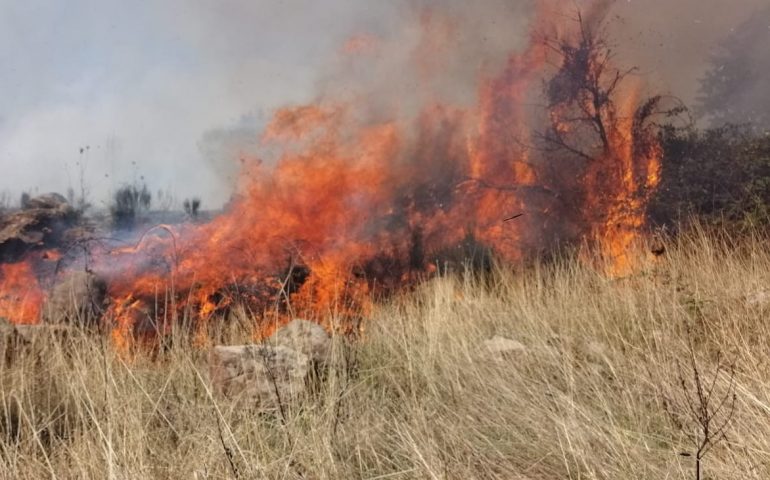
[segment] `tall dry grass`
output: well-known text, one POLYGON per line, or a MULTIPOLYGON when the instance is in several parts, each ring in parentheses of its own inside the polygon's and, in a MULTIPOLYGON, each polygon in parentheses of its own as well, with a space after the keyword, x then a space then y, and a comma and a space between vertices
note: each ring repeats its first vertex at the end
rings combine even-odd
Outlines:
MULTIPOLYGON (((65 341, 45 340, 19 354, 0 370, 0 479, 66 478, 125 479, 155 478, 458 479, 694 479, 693 445, 697 429, 689 414, 679 377, 690 379, 690 348, 704 377, 712 379, 717 351, 735 362, 736 405, 726 437, 703 460, 704 478, 770 479, 770 302, 751 295, 770 289, 770 253, 766 239, 756 235, 734 242, 699 233, 667 243, 667 255, 623 279, 609 279, 581 261, 566 259, 498 271, 482 281, 469 275, 446 275, 379 307, 368 321, 363 339, 355 344, 336 338, 333 365, 320 391, 286 407, 284 414, 260 412, 246 403, 213 398, 207 386, 206 352, 178 343, 155 358, 141 354, 129 360, 117 355, 107 340, 83 332, 65 341), (482 343, 496 334, 522 342, 526 350, 495 358, 482 343)), ((715 397, 729 389, 730 373, 723 370, 714 386, 715 397)), ((238 341, 236 328, 228 334, 238 341)))

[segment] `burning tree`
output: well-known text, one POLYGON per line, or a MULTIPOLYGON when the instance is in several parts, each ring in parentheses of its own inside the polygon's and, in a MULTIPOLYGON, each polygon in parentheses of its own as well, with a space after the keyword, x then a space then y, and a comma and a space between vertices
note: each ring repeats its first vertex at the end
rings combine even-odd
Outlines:
MULTIPOLYGON (((568 162, 579 162, 579 175, 560 179, 567 184, 561 190, 580 194, 580 214, 590 233, 589 237, 603 245, 611 258, 613 273, 626 273, 632 266, 624 254, 645 223, 645 209, 650 196, 659 183, 659 172, 662 153, 659 141, 659 126, 655 118, 677 116, 685 110, 682 106, 664 107, 664 96, 652 96, 640 102, 638 89, 630 77, 635 71, 634 67, 622 70, 615 66, 613 51, 609 42, 604 21, 605 10, 598 9, 586 19, 579 11, 575 20, 578 27, 571 35, 543 35, 541 40, 550 55, 556 58, 557 71, 544 85, 544 95, 547 101, 548 125, 546 130, 537 134, 544 151, 551 155, 564 156, 568 162)), ((575 168, 566 168, 570 172, 575 172, 575 168)))

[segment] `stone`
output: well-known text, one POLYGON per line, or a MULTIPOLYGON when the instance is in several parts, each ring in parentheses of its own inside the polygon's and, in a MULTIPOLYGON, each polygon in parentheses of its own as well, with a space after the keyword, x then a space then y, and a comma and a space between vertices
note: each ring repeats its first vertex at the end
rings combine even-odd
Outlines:
POLYGON ((52 289, 43 307, 43 316, 45 321, 49 323, 66 323, 82 325, 91 325, 96 323, 103 312, 107 288, 106 282, 94 274, 86 271, 75 271, 64 276, 52 289))
POLYGON ((59 246, 67 230, 71 228, 76 224, 78 217, 76 210, 61 195, 55 194, 47 194, 29 200, 22 209, 5 215, 0 216, 0 261, 7 262, 17 261, 32 248, 48 248, 59 246))
POLYGON ((262 408, 279 408, 294 399, 305 391, 305 381, 310 370, 310 360, 307 355, 283 346, 263 345, 219 346, 212 348, 210 359, 210 378, 215 394, 230 398, 238 398, 247 399, 262 408))
POLYGON ((600 363, 605 363, 607 360, 609 352, 607 347, 604 343, 594 340, 588 342, 585 346, 585 353, 588 360, 593 362, 600 363))
POLYGON ((320 379, 319 373, 327 364, 331 350, 331 337, 320 325, 304 320, 297 319, 279 329, 270 337, 261 343, 254 345, 226 346, 217 346, 212 349, 209 360, 210 376, 213 389, 217 395, 232 398, 245 398, 264 408, 277 408, 307 391, 308 385, 320 379))
POLYGON ((22 352, 39 343, 52 340, 65 341, 71 332, 71 328, 66 326, 60 325, 35 324, 29 325, 24 324, 16 325, 4 318, 0 317, 0 361, 4 361, 6 365, 12 364, 15 358, 19 356, 22 352))
POLYGON ((484 341, 484 346, 489 354, 494 358, 499 359, 505 359, 515 355, 523 353, 527 351, 527 348, 521 343, 515 340, 498 335, 496 335, 492 338, 484 341))
POLYGON ((297 351, 307 355, 312 362, 319 365, 325 365, 329 357, 331 350, 331 338, 324 328, 316 323, 300 319, 296 319, 277 330, 272 336, 267 339, 267 344, 275 346, 283 346, 297 351))
POLYGON ((770 291, 764 290, 760 291, 754 292, 746 296, 746 304, 748 307, 761 308, 770 305, 770 291))
POLYGON ((65 325, 58 325, 38 324, 28 325, 15 325, 15 336, 18 342, 28 345, 33 345, 39 342, 44 342, 54 340, 60 342, 66 341, 72 332, 72 328, 65 325))

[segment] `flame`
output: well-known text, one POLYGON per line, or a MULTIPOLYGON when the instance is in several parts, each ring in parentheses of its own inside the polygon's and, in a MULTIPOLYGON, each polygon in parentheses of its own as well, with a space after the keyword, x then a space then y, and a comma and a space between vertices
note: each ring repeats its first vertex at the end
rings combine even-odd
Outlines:
MULTIPOLYGON (((436 271, 439 257, 464 246, 487 246, 507 261, 519 261, 530 251, 546 248, 560 238, 589 237, 600 243, 611 260, 610 275, 622 275, 635 267, 626 253, 644 226, 644 207, 659 180, 661 153, 658 145, 640 150, 635 115, 639 100, 636 88, 620 92, 621 101, 611 112, 593 111, 591 104, 581 104, 586 111, 601 115, 608 129, 606 149, 586 165, 559 171, 548 154, 533 148, 536 119, 527 101, 555 67, 547 45, 537 39, 544 28, 568 42, 580 41, 573 23, 553 25, 551 20, 568 2, 540 2, 527 49, 513 53, 496 73, 480 72, 476 105, 452 104, 431 93, 433 82, 441 75, 462 22, 431 11, 419 18, 423 36, 414 53, 419 88, 427 92, 415 113, 405 113, 398 106, 371 114, 366 96, 329 96, 313 104, 279 109, 259 140, 263 153, 259 158, 243 158, 237 191, 226 212, 207 224, 157 228, 145 233, 136 246, 96 254, 93 268, 108 280, 113 343, 127 352, 142 327, 164 332, 168 324, 187 317, 195 320, 195 341, 205 345, 208 321, 237 303, 246 303, 253 314, 264 320, 255 324, 255 339, 270 333, 277 324, 292 316, 306 315, 319 318, 331 313, 346 319, 370 313, 372 294, 399 286, 436 271), (579 191, 578 201, 562 198, 562 191, 579 191), (515 222, 503 223, 503 218, 522 212, 527 214, 515 222)), ((0 315, 31 322, 37 318, 42 300, 31 266, 24 264, 2 266, 0 315), (5 299, 17 291, 14 302, 5 299)), ((349 61, 366 60, 383 47, 378 39, 364 34, 350 39, 342 48, 349 61)), ((575 133, 567 105, 554 105, 542 120, 561 135, 575 133)), ((603 68, 595 61, 588 66, 591 71, 603 68)))
POLYGON ((20 263, 0 265, 0 318, 4 318, 18 324, 34 324, 39 322, 44 296, 30 262, 25 261, 20 263))
POLYGON ((638 91, 629 91, 624 96, 625 102, 620 105, 614 127, 610 132, 611 150, 598 161, 597 171, 593 174, 591 192, 600 192, 605 197, 603 201, 593 196, 588 199, 587 208, 600 208, 604 202, 603 217, 593 228, 593 237, 597 240, 608 264, 606 268, 607 274, 613 277, 625 276, 639 269, 641 259, 630 256, 635 251, 634 247, 645 224, 645 207, 658 185, 663 151, 657 141, 653 141, 642 153, 634 149, 635 141, 634 119, 638 95, 638 91), (601 175, 608 175, 609 181, 600 181, 601 175))

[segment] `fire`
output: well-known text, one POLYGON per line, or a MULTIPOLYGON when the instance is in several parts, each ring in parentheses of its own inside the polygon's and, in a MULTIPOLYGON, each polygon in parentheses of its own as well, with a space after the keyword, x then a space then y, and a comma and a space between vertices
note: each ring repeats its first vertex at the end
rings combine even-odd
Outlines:
MULTIPOLYGON (((236 193, 226 213, 203 225, 163 226, 146 233, 135 247, 102 252, 94 260, 93 269, 107 279, 113 342, 126 350, 140 331, 166 332, 168 325, 187 317, 195 320, 198 341, 205 344, 208 321, 238 304, 246 304, 253 315, 270 320, 257 327, 257 337, 273 329, 274 319, 305 315, 319 317, 332 313, 346 319, 368 314, 373 294, 392 290, 435 271, 443 258, 487 247, 511 263, 566 239, 590 238, 603 246, 612 261, 611 275, 625 274, 634 267, 625 254, 644 226, 644 206, 658 183, 661 151, 640 112, 637 88, 611 90, 618 103, 598 104, 574 82, 593 82, 602 89, 609 62, 597 44, 587 45, 583 21, 552 25, 551 18, 567 2, 540 2, 527 47, 513 52, 495 73, 479 69, 475 103, 448 102, 431 89, 451 60, 463 19, 443 18, 433 10, 418 20, 423 32, 411 58, 417 79, 414 88, 427 90, 418 104, 391 105, 367 95, 328 95, 315 104, 279 109, 261 137, 263 156, 244 160, 236 193), (548 112, 533 113, 531 97, 541 95, 542 79, 551 77, 548 112), (573 120, 575 110, 599 121, 600 141, 585 134, 585 126, 573 120), (560 151, 535 146, 541 138, 562 142, 560 151), (517 212, 526 214, 511 223, 502 220, 517 212), (587 58, 572 56, 586 47, 587 58), (549 128, 546 135, 537 134, 543 124, 549 128), (554 42, 542 40, 544 30, 554 42)), ((29 263, 2 265, 0 315, 24 322, 37 320, 42 296, 29 263)), ((388 51, 379 38, 360 34, 341 48, 350 61, 375 61, 388 51)))
POLYGON ((0 265, 0 318, 4 318, 19 324, 34 324, 39 321, 43 302, 45 298, 30 262, 21 262, 20 263, 0 265))

